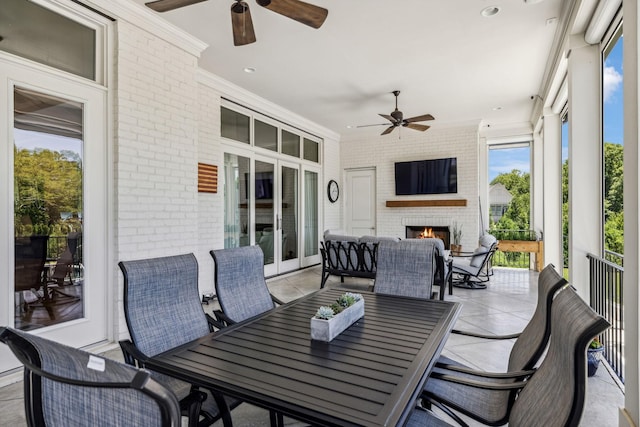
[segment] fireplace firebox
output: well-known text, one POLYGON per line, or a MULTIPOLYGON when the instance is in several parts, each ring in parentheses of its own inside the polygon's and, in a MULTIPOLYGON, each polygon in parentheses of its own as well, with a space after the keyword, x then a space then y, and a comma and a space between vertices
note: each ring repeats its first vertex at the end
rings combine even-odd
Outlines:
POLYGON ((405 238, 420 238, 433 237, 441 239, 444 243, 445 249, 450 249, 450 231, 448 226, 432 226, 428 225, 424 226, 405 226, 405 238))

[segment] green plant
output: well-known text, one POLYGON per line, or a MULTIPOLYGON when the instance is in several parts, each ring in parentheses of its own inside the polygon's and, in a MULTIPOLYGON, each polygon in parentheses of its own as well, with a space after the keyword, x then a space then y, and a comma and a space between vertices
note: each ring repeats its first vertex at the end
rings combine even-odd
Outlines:
POLYGON ((457 222, 455 221, 454 220, 452 227, 452 234, 453 244, 456 245, 460 245, 461 243, 462 230, 462 226, 459 226, 457 222))
POLYGON ((321 306, 317 311, 314 317, 320 319, 328 320, 362 299, 362 295, 348 292, 340 296, 336 301, 329 306, 321 306))
POLYGON ((599 339, 600 338, 595 338, 590 342, 589 346, 589 349, 598 349, 602 347, 604 347, 599 339))
POLYGON ((314 317, 320 319, 328 320, 334 317, 334 312, 332 308, 330 307, 325 306, 321 306, 317 311, 314 317))

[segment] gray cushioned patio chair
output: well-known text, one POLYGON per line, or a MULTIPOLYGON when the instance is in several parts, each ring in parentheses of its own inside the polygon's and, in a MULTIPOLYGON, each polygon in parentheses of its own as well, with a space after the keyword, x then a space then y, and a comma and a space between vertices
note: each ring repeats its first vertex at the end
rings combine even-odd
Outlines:
POLYGON ((14 354, 24 366, 24 395, 26 420, 29 426, 123 426, 154 426, 179 427, 181 422, 178 400, 171 391, 151 377, 149 372, 98 356, 11 328, 0 328, 0 341, 8 345, 14 354))
MULTIPOLYGON (((198 265, 194 254, 181 255, 131 261, 123 261, 118 264, 124 275, 124 312, 131 340, 124 340, 120 343, 126 362, 143 368, 148 358, 209 334, 217 324, 204 313, 200 300, 198 288, 198 265)), ((190 425, 196 425, 201 417, 200 425, 210 424, 221 418, 227 427, 231 425, 230 410, 241 403, 237 399, 223 398, 219 393, 207 391, 199 416, 193 413, 189 414, 190 425)), ((183 406, 183 411, 194 410, 191 400, 203 392, 190 384, 183 381, 153 372, 153 375, 168 386, 178 397, 180 401, 190 403, 183 406)))
MULTIPOLYGON (((553 427, 557 426, 574 427, 579 425, 585 402, 587 377, 587 347, 593 338, 607 329, 611 324, 596 313, 570 287, 566 287, 555 297, 551 310, 551 334, 548 351, 539 367, 527 381, 503 382, 490 382, 437 373, 432 374, 445 381, 454 381, 471 389, 481 387, 518 392, 517 399, 511 403, 502 402, 484 401, 474 408, 481 410, 487 406, 507 405, 501 412, 507 412, 507 418, 501 422, 485 423, 489 425, 499 425, 508 422, 509 427, 553 427)), ((465 425, 460 419, 458 423, 465 425)))
MULTIPOLYGON (((567 284, 566 280, 558 274, 553 265, 549 264, 538 276, 538 298, 536 308, 529 322, 522 332, 508 335, 493 335, 473 333, 454 329, 453 333, 488 339, 516 339, 510 353, 507 374, 480 371, 470 368, 459 362, 444 356, 440 357, 436 364, 436 372, 471 377, 483 377, 497 380, 514 375, 520 375, 524 378, 531 374, 547 346, 551 332, 551 309, 554 297, 559 290, 567 284)), ((489 390, 480 388, 475 389, 452 382, 435 379, 429 379, 424 390, 427 394, 477 419, 482 422, 499 425, 505 421, 508 414, 506 410, 515 397, 515 393, 511 391, 489 390), (490 401, 494 402, 494 406, 483 404, 490 401)))
POLYGON ((498 242, 494 235, 485 234, 479 238, 479 247, 470 253, 461 253, 453 257, 452 271, 455 276, 453 282, 453 286, 462 288, 473 289, 485 289, 490 275, 491 261, 494 254, 497 249, 498 242))
POLYGON ((378 247, 378 253, 377 270, 374 285, 374 292, 378 293, 430 299, 434 296, 432 291, 435 269, 435 247, 434 242, 427 239, 408 239, 397 242, 387 241, 381 242, 378 247))
POLYGON ((214 312, 216 320, 226 325, 242 321, 263 313, 274 308, 276 304, 284 303, 269 293, 264 274, 263 252, 259 246, 244 246, 244 247, 215 250, 209 251, 215 262, 215 285, 216 293, 221 309, 214 312))

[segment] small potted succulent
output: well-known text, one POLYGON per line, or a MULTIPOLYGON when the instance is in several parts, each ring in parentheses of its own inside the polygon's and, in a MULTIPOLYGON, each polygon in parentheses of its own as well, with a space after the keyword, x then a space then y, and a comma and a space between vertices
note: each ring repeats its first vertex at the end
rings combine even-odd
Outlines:
POLYGON ((364 300, 362 295, 348 292, 339 297, 336 301, 329 306, 323 306, 319 307, 316 313, 311 319, 311 339, 329 342, 356 321, 364 316, 364 300))
POLYGON ((600 363, 600 354, 604 352, 604 347, 602 343, 598 338, 594 338, 590 343, 587 352, 587 360, 588 376, 590 377, 595 375, 600 363))

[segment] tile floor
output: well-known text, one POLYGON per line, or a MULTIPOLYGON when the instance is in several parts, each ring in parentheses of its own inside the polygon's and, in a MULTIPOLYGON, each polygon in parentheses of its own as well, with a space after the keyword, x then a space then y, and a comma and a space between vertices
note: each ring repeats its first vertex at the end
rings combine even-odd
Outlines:
MULTIPOLYGON (((518 332, 525 326, 534 310, 537 296, 536 290, 537 274, 524 270, 497 269, 487 290, 470 290, 454 288, 454 296, 447 295, 445 299, 461 302, 464 307, 455 328, 500 334, 518 332)), ((596 375, 588 379, 587 400, 580 427, 612 427, 618 425, 618 408, 624 404, 624 394, 602 363, 596 375)), ((443 354, 481 369, 499 371, 505 371, 512 342, 487 341, 453 334, 446 344, 443 354)), ((319 288, 320 278, 320 267, 313 267, 297 273, 268 280, 269 288, 274 295, 283 300, 288 301, 304 295, 319 288)), ((21 382, 0 388, 0 426, 25 427, 21 382)), ((233 412, 235 424, 242 427, 268 425, 268 416, 265 410, 248 405, 242 405, 233 412)), ((363 290, 368 288, 373 282, 365 279, 347 279, 343 285, 363 290)), ((122 360, 118 349, 106 352, 106 356, 122 360)), ((329 286, 340 285, 339 279, 329 278, 329 286)), ((204 305, 206 311, 213 309, 214 305, 204 305)), ((288 421, 287 426, 295 425, 295 421, 288 421)), ((469 420, 471 426, 480 425, 469 420)))

